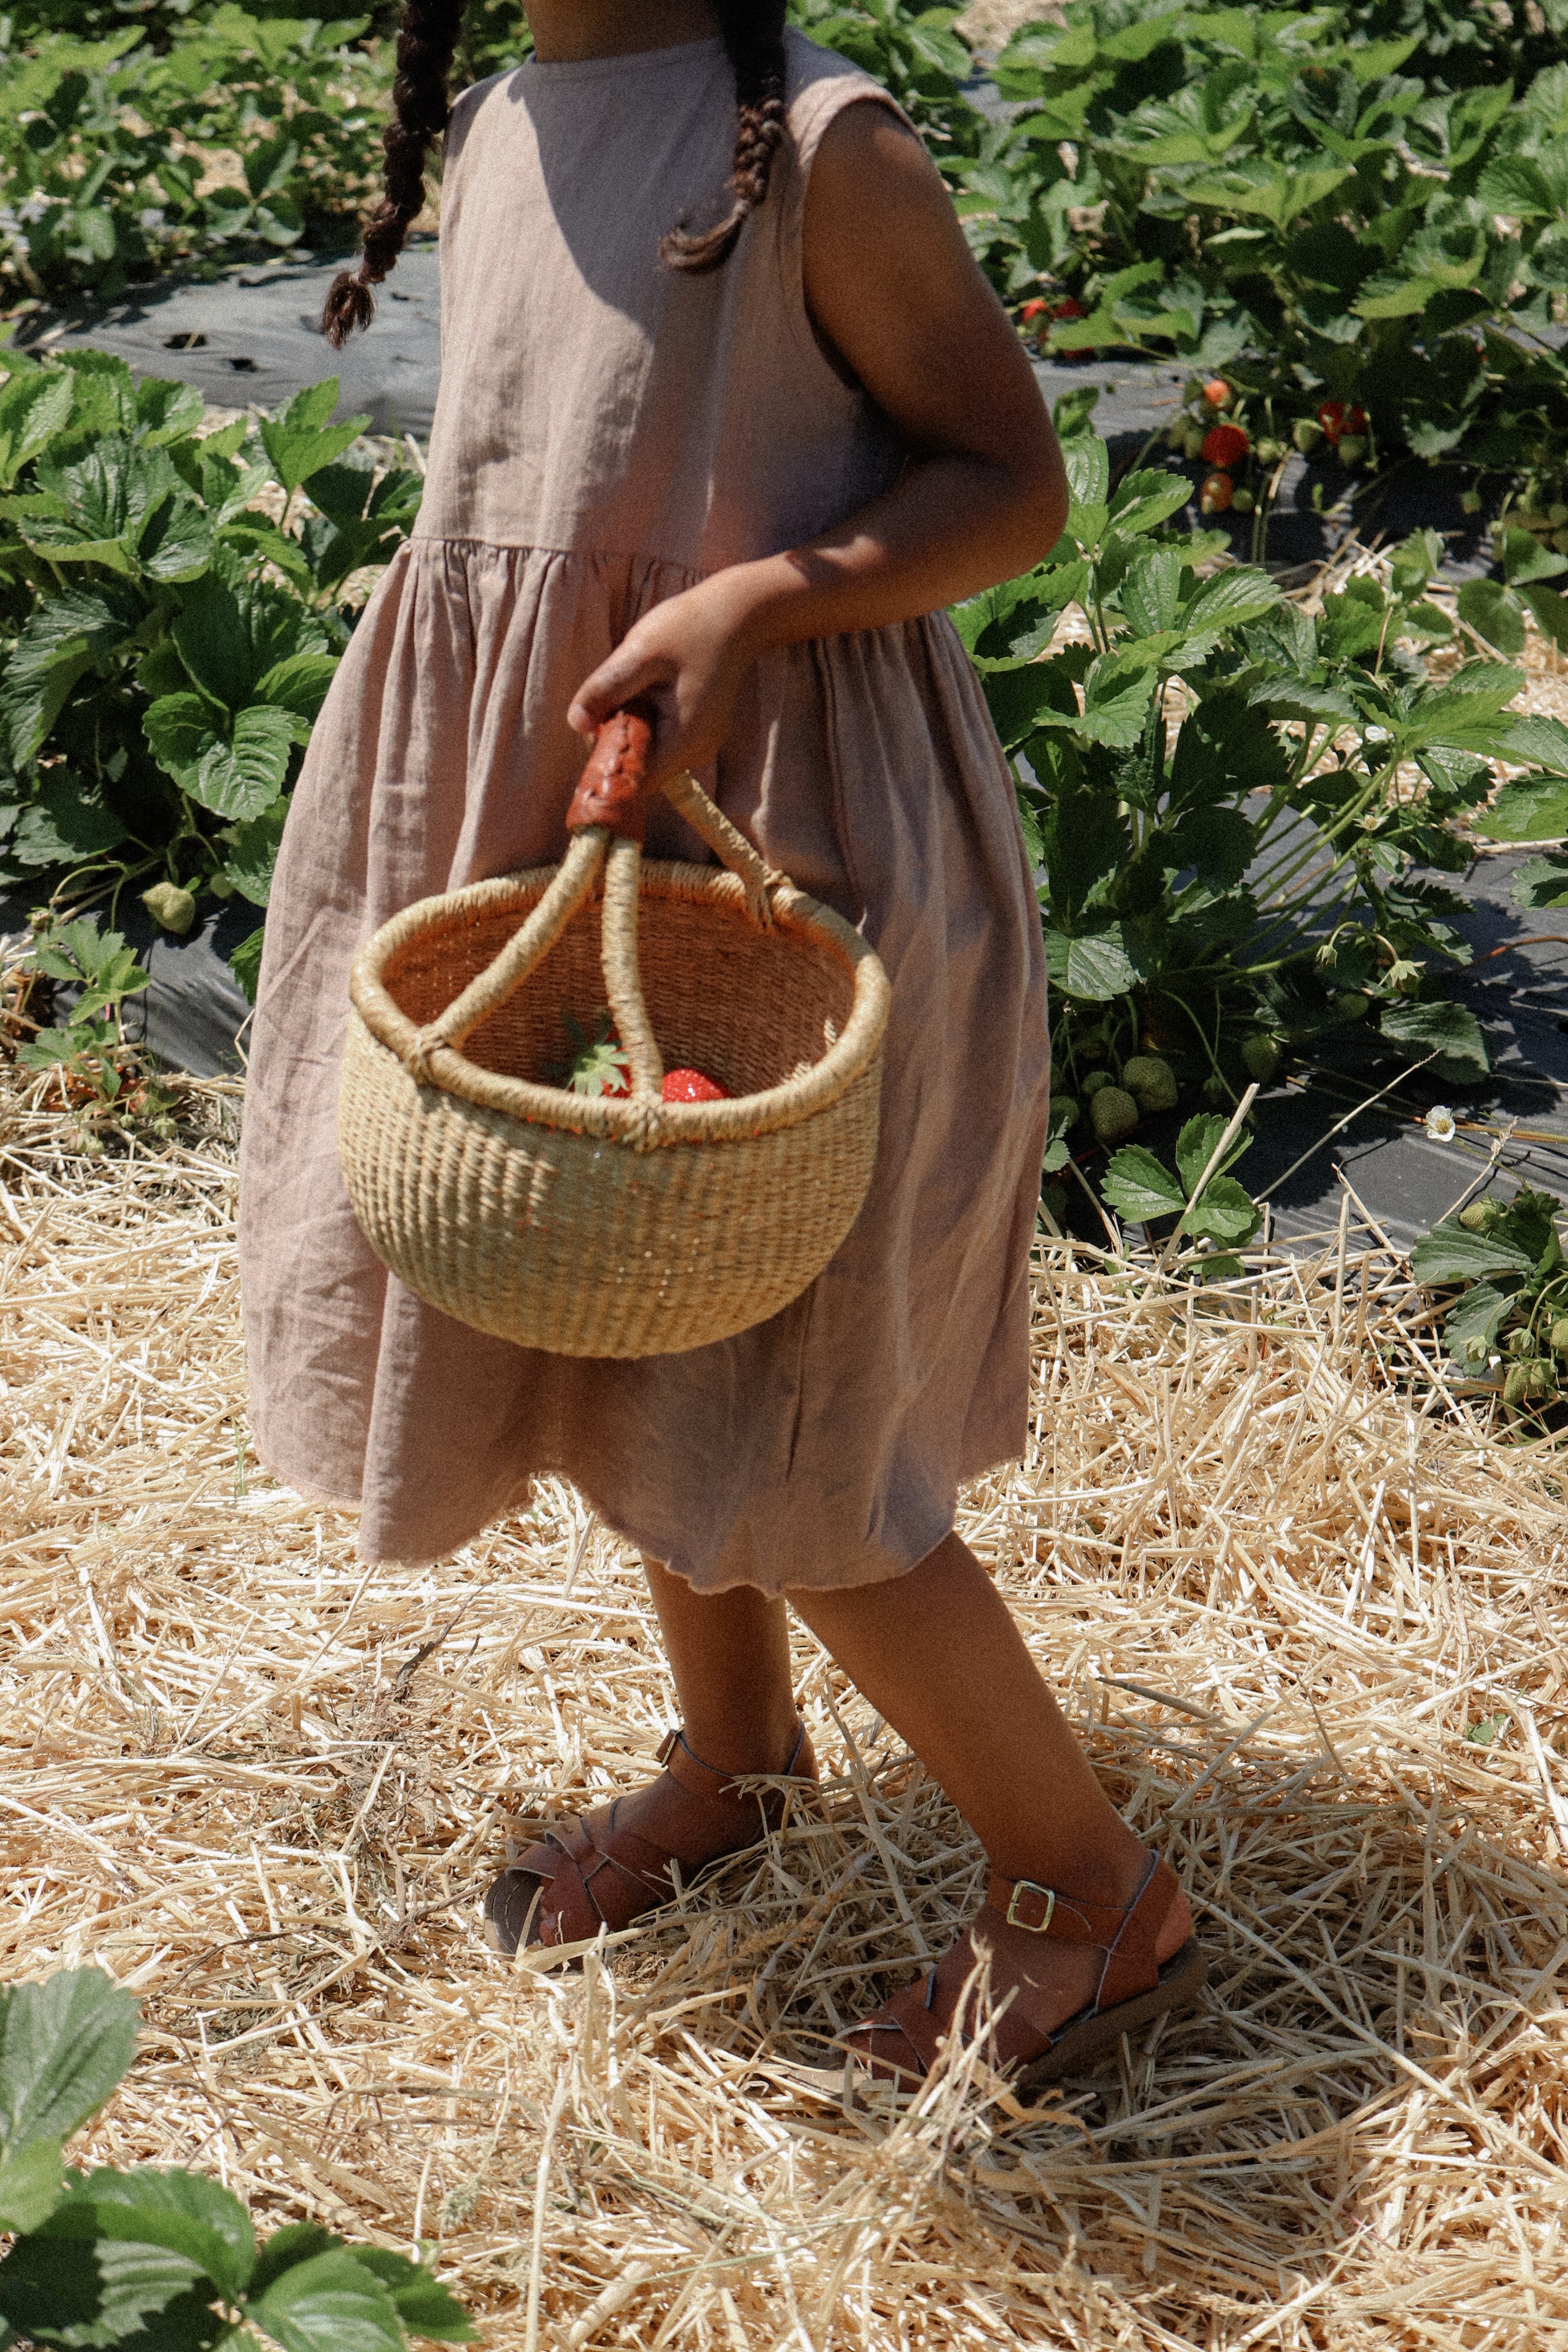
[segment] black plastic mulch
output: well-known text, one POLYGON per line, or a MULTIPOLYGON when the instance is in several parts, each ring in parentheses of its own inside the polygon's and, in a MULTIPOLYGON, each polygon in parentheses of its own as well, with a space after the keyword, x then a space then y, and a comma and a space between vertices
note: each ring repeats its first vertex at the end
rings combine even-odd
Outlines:
POLYGON ((26 348, 97 348, 123 357, 137 373, 193 383, 214 405, 277 407, 296 392, 335 374, 341 382, 340 415, 367 413, 374 434, 429 436, 439 374, 439 286, 437 243, 425 238, 408 246, 393 277, 376 292, 377 317, 373 328, 335 352, 320 333, 321 309, 331 279, 352 257, 289 258, 239 268, 204 282, 157 281, 111 304, 83 303, 58 313, 34 315, 16 340, 26 348))

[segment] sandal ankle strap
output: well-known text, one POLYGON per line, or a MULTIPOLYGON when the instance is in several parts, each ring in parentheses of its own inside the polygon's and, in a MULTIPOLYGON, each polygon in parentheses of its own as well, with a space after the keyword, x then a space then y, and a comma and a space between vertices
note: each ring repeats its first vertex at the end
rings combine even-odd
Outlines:
MULTIPOLYGON (((687 1793, 700 1798, 739 1796, 743 1793, 736 1782, 753 1777, 746 1774, 737 1775, 711 1765, 697 1756, 686 1739, 682 1726, 672 1727, 657 1751, 657 1760, 687 1793)), ((796 1717, 796 1736, 788 1759, 779 1774, 760 1777, 792 1778, 807 1739, 804 1721, 796 1717)))
POLYGON ((994 1871, 988 1878, 985 1900, 1011 1926, 1059 1941, 1097 1947, 1107 1953, 1096 1996, 1096 2008, 1105 2007, 1153 1980, 1159 1970, 1153 1958, 1157 1935, 1180 1885, 1173 1872, 1156 1854, 1149 1853, 1145 1873, 1132 1901, 1124 1907, 1098 1904, 1027 1879, 1014 1879, 994 1871))

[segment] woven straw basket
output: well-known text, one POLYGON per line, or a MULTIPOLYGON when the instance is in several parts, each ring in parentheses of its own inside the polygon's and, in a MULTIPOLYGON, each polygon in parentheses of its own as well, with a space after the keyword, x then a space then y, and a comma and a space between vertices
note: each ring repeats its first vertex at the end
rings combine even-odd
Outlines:
POLYGON ((767 1319, 809 1286, 843 1241, 864 1200, 875 1155, 888 981, 875 954, 844 920, 770 870, 689 776, 662 787, 726 869, 641 859, 649 724, 634 708, 603 728, 568 816, 565 860, 416 903, 380 929, 356 960, 340 1100, 340 1150, 353 1210, 375 1252, 403 1282, 445 1313, 504 1339, 568 1356, 631 1357, 690 1350, 767 1319), (567 1015, 581 1024, 607 1001, 631 1069, 631 1095, 587 1098, 541 1080, 543 1069, 570 1056, 567 1015), (672 1066, 697 1066, 731 1090, 730 1100, 665 1104, 662 1051, 672 1066))

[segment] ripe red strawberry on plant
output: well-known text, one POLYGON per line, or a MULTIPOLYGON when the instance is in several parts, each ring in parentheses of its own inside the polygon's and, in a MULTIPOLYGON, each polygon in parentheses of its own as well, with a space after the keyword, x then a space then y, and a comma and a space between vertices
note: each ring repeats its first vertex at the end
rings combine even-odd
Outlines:
POLYGON ((1203 396, 1213 408, 1219 409, 1227 404, 1231 395, 1230 387, 1225 380, 1215 377, 1206 381, 1203 387, 1203 396))
POLYGON ((1213 467, 1225 468, 1232 467, 1246 458, 1249 446, 1248 436, 1240 425, 1226 424, 1213 426, 1205 436, 1200 453, 1205 462, 1213 467))
POLYGON ((1359 405, 1347 406, 1342 401, 1330 400, 1321 404, 1318 413, 1318 420, 1326 438, 1332 444, 1337 444, 1343 435, 1359 436, 1366 432, 1368 422, 1366 412, 1359 405))
POLYGON ((1050 321, 1086 318, 1089 314, 1083 304, 1071 295, 1053 299, 1033 298, 1023 305, 1019 315, 1022 323, 1028 324, 1041 319, 1050 321))

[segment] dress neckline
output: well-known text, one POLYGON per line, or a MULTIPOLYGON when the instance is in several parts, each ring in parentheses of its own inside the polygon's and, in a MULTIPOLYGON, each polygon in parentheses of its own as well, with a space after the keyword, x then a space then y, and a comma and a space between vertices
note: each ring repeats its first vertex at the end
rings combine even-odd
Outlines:
POLYGON ((590 58, 545 61, 531 54, 521 69, 531 80, 553 85, 570 80, 610 78, 616 75, 661 70, 684 64, 705 62, 723 54, 723 38, 717 35, 664 48, 633 51, 590 58))

